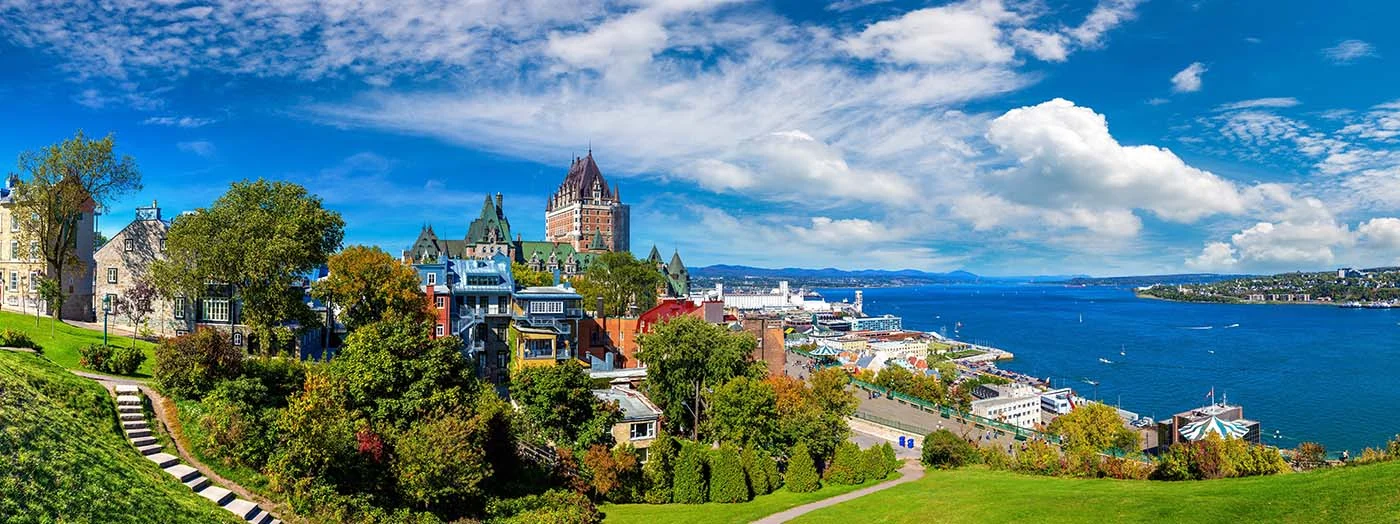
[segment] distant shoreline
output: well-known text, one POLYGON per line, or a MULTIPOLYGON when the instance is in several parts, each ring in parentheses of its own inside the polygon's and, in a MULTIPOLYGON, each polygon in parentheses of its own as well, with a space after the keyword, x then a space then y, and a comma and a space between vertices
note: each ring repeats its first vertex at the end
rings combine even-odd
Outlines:
POLYGON ((1152 295, 1149 295, 1134 291, 1134 295, 1138 298, 1152 300, 1181 303, 1202 304, 1241 305, 1261 306, 1270 305, 1312 306, 1341 308, 1341 304, 1333 302, 1322 302, 1312 301, 1308 302, 1296 301, 1262 301, 1264 302, 1240 300, 1231 302, 1215 301, 1204 301, 1184 300, 1160 297, 1152 295))

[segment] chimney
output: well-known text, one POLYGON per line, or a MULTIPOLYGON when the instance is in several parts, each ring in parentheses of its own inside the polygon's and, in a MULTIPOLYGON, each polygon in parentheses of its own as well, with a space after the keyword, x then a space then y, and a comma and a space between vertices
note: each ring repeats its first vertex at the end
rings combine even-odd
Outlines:
POLYGON ((498 209, 502 208, 503 204, 503 197, 502 193, 498 192, 497 194, 496 192, 496 206, 498 209))

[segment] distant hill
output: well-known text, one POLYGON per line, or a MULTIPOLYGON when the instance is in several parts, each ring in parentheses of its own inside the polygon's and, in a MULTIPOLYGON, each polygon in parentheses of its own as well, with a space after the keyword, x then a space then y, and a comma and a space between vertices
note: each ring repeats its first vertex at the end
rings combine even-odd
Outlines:
POLYGON ((832 268, 811 269, 805 268, 764 268, 736 265, 725 265, 721 264, 691 269, 692 276, 720 279, 744 279, 748 278, 767 279, 779 278, 802 279, 872 279, 915 280, 949 282, 970 282, 982 279, 978 275, 965 271, 955 271, 947 273, 933 273, 910 269, 894 270, 843 270, 832 268))
POLYGON ((1086 277, 1072 278, 1062 282, 1071 285, 1106 286, 1131 286, 1138 287, 1156 284, 1178 285, 1191 284, 1207 284, 1236 279, 1252 277, 1249 275, 1226 274, 1198 273, 1194 274, 1178 274, 1108 277, 1100 278, 1086 277))

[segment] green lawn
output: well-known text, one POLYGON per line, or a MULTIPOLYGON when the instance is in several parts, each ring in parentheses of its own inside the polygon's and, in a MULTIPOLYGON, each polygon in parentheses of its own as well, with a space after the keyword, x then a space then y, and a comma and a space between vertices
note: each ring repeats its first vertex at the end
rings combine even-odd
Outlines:
POLYGON ((757 497, 752 501, 734 504, 712 503, 690 505, 686 504, 669 504, 661 505, 639 504, 604 505, 601 509, 605 514, 605 523, 671 524, 684 524, 700 522, 709 523, 745 523, 801 505, 835 496, 897 478, 902 475, 895 471, 888 479, 857 485, 828 485, 815 492, 807 493, 795 493, 782 489, 774 493, 757 497))
MULTIPOLYGON (((65 368, 89 371, 79 365, 80 357, 78 348, 103 341, 102 331, 84 329, 59 322, 47 317, 40 317, 36 326, 36 318, 31 315, 0 311, 0 329, 8 328, 25 332, 34 341, 42 347, 45 355, 52 361, 65 368)), ((149 377, 154 359, 154 344, 143 341, 136 341, 136 345, 144 351, 148 358, 137 371, 136 377, 149 377)), ((128 346, 133 343, 130 338, 113 335, 109 337, 109 344, 116 346, 128 346)))
POLYGON ((71 374, 37 355, 0 351, 0 522, 191 523, 240 522, 233 515, 196 494, 133 449, 118 429, 113 401, 100 384, 71 374))
POLYGON ((1062 479, 991 471, 981 467, 949 471, 931 471, 922 479, 802 516, 793 522, 809 523, 1022 522, 1230 522, 1394 522, 1400 518, 1400 462, 1264 477, 1188 482, 1125 481, 1098 479, 1062 479))

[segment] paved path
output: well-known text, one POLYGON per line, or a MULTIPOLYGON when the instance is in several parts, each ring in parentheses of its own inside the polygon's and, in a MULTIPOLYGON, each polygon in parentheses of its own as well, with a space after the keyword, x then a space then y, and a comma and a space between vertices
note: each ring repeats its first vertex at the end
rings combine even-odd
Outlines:
POLYGON ((900 478, 848 493, 800 506, 757 520, 754 524, 777 524, 789 521, 802 515, 874 493, 920 479, 924 474, 924 468, 917 462, 908 462, 900 471, 904 474, 900 478))

